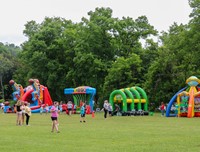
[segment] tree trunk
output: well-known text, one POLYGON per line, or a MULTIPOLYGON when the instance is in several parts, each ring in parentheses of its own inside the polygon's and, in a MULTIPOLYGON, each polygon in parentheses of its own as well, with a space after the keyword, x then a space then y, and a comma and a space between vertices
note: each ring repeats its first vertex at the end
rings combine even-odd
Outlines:
POLYGON ((2 96, 3 100, 5 100, 4 97, 4 89, 2 79, 2 77, 4 76, 0 75, 0 87, 1 85, 2 96))

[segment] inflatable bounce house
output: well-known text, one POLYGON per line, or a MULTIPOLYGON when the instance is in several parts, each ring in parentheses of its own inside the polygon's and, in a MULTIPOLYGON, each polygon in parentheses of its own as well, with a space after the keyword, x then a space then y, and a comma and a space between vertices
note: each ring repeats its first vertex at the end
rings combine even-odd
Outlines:
POLYGON ((4 108, 3 109, 4 113, 13 113, 13 110, 11 106, 10 105, 9 101, 6 101, 2 104, 4 104, 4 108))
POLYGON ((127 88, 123 89, 115 90, 110 94, 109 101, 113 108, 114 111, 115 109, 115 104, 119 105, 121 108, 121 112, 128 115, 131 113, 135 115, 141 115, 141 111, 144 115, 148 115, 148 98, 145 91, 141 88, 136 86, 136 87, 127 88))
POLYGON ((29 79, 29 86, 23 89, 23 87, 19 84, 17 84, 14 80, 10 80, 9 83, 12 87, 14 92, 12 93, 14 102, 15 101, 20 100, 24 102, 28 102, 30 103, 30 107, 32 111, 32 113, 36 113, 40 112, 40 107, 46 105, 51 106, 53 103, 49 93, 48 88, 40 84, 38 79, 29 79))
POLYGON ((200 85, 200 80, 195 76, 190 76, 186 81, 187 86, 176 93, 171 99, 167 107, 166 113, 166 117, 175 116, 178 114, 178 116, 182 117, 186 117, 190 118, 195 117, 200 117, 200 88, 199 83, 200 85), (177 105, 177 109, 178 113, 176 114, 170 113, 171 111, 171 107, 176 103, 177 105))
POLYGON ((86 114, 89 114, 93 112, 94 101, 94 97, 96 94, 96 89, 88 86, 80 86, 76 88, 68 88, 64 89, 64 94, 70 96, 68 95, 72 96, 72 100, 73 104, 77 106, 77 113, 78 111, 82 105, 83 102, 85 102, 87 106, 86 107, 86 114))

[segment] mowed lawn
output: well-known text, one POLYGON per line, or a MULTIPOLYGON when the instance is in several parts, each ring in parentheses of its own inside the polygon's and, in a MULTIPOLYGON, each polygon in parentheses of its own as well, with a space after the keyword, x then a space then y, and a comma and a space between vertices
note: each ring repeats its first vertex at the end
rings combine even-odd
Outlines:
POLYGON ((15 126, 16 114, 0 114, 0 151, 5 152, 54 152, 52 151, 61 152, 189 152, 200 151, 200 118, 171 118, 161 117, 159 113, 152 116, 131 116, 110 117, 105 120, 103 117, 103 113, 97 113, 93 119, 91 115, 86 115, 86 123, 80 123, 79 120, 80 116, 77 114, 70 117, 64 113, 59 116, 59 127, 60 133, 51 133, 51 123, 50 114, 47 115, 33 114, 30 119, 30 126, 15 126))

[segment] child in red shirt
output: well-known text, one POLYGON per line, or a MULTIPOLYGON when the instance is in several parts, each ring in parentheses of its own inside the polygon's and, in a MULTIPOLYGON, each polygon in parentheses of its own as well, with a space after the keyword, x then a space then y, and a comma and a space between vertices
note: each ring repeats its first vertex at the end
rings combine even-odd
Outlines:
POLYGON ((160 108, 162 116, 164 116, 165 106, 164 102, 161 102, 161 104, 160 108))

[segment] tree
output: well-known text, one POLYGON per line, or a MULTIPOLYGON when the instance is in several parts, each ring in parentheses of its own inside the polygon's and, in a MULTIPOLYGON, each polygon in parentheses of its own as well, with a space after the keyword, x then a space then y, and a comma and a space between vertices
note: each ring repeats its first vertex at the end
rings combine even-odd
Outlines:
POLYGON ((7 93, 5 96, 5 89, 6 85, 11 78, 16 69, 19 65, 19 63, 17 59, 16 60, 17 55, 20 51, 20 48, 12 44, 8 44, 4 45, 3 43, 0 43, 0 84, 1 92, 1 96, 5 101, 5 98, 9 98, 8 97, 7 93))
POLYGON ((188 25, 184 25, 175 23, 170 27, 169 32, 163 32, 160 38, 162 45, 158 49, 158 57, 151 64, 146 75, 146 79, 145 88, 147 89, 152 101, 157 102, 163 101, 168 102, 173 95, 179 90, 185 86, 185 82, 187 78, 193 75, 200 76, 200 71, 198 67, 200 66, 199 58, 198 58, 200 51, 199 38, 200 40, 199 28, 200 30, 199 23, 199 1, 197 0, 190 0, 190 4, 193 9, 192 13, 190 15, 191 19, 188 25))
POLYGON ((63 89, 66 87, 76 87, 80 85, 90 85, 97 89, 97 98, 104 96, 104 92, 103 87, 107 76, 112 68, 115 61, 126 60, 124 61, 130 69, 123 67, 125 69, 131 71, 126 74, 127 79, 123 84, 132 84, 132 81, 136 80, 136 83, 142 82, 144 79, 140 71, 142 68, 136 64, 140 59, 143 50, 139 39, 147 39, 149 35, 154 35, 158 32, 148 23, 147 17, 143 16, 139 17, 135 20, 129 17, 120 19, 112 17, 112 10, 109 8, 96 8, 95 11, 88 12, 89 17, 88 19, 83 17, 80 23, 73 23, 69 20, 57 17, 53 18, 46 18, 40 25, 33 21, 28 22, 25 26, 24 34, 29 38, 22 46, 23 51, 20 55, 20 59, 22 63, 23 68, 17 70, 14 77, 24 85, 26 85, 29 78, 38 78, 41 84, 48 86, 54 100, 61 100, 64 98, 63 89), (136 63, 128 60, 131 58, 135 60, 132 56, 136 57, 136 63), (131 66, 132 64, 138 66, 140 70, 135 69, 131 66), (134 77, 130 78, 133 73, 134 77))
POLYGON ((107 97, 114 89, 118 89, 125 88, 135 86, 141 84, 140 78, 142 75, 141 71, 142 67, 141 62, 142 64, 142 62, 139 56, 133 53, 128 57, 130 58, 119 57, 114 63, 113 61, 112 67, 107 71, 109 71, 107 76, 105 77, 104 90, 104 94, 107 94, 107 97))

